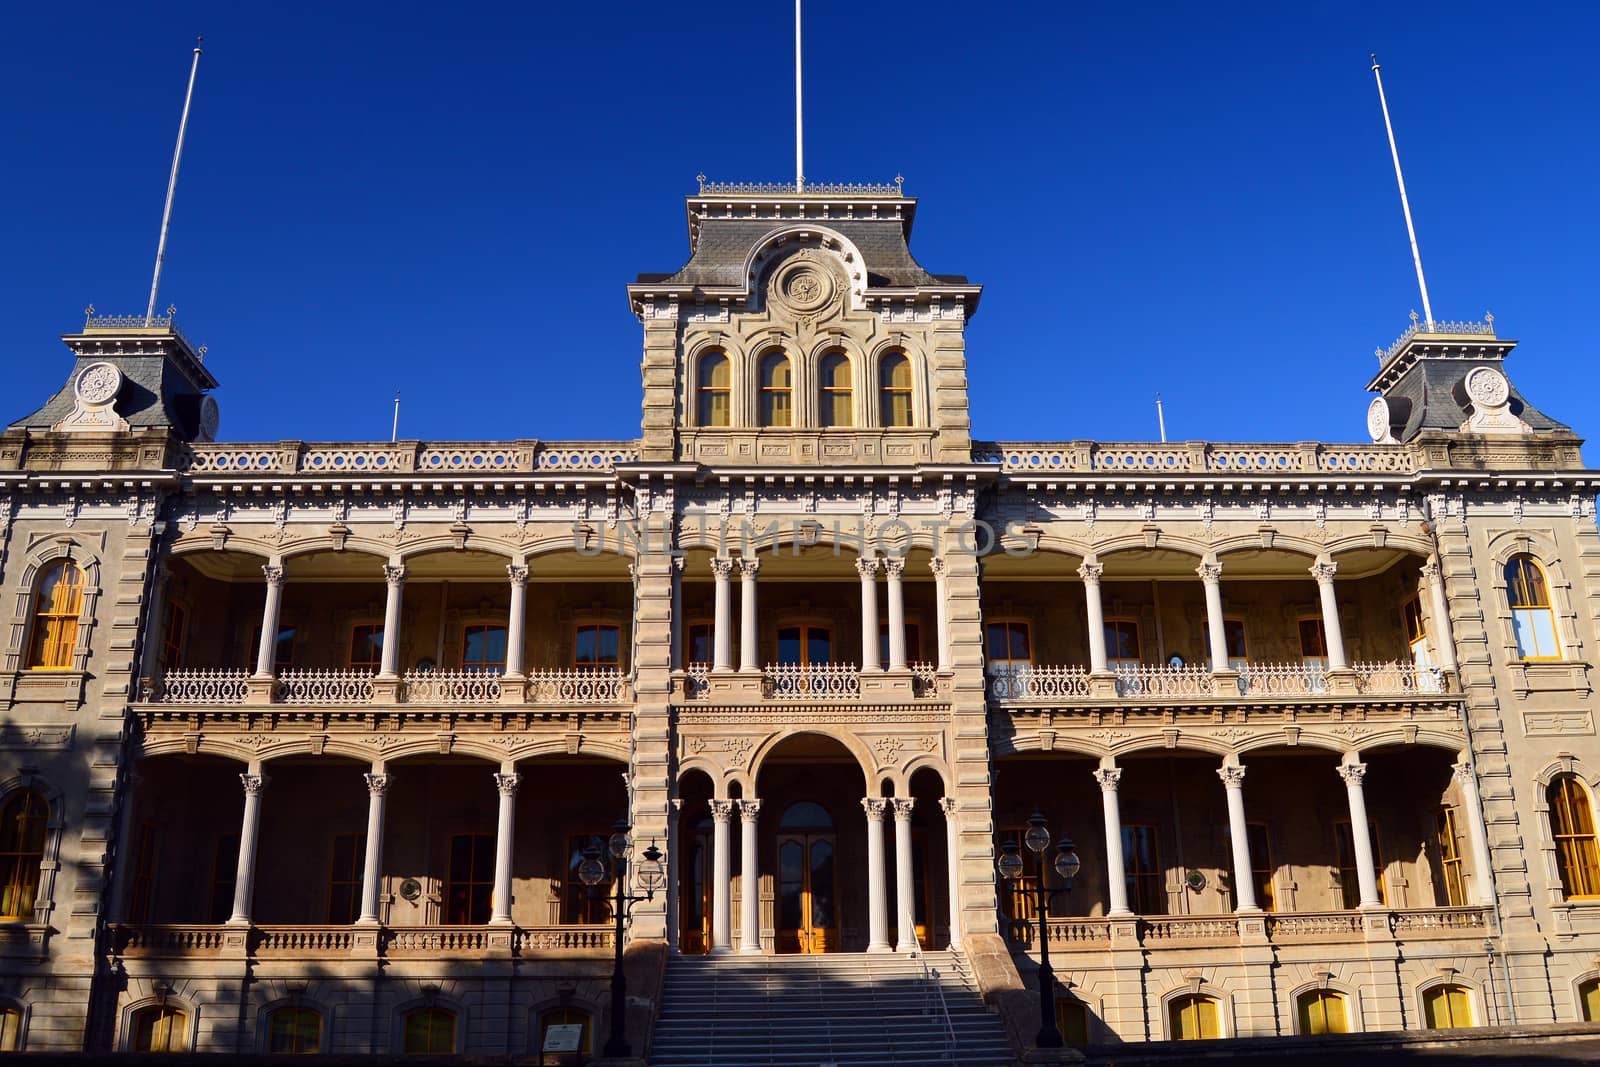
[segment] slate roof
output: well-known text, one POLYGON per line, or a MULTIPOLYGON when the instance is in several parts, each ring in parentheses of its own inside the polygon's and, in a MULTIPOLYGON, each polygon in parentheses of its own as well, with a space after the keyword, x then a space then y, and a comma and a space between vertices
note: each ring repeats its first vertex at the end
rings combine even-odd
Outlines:
MULTIPOLYGON (((750 250, 775 230, 792 225, 792 220, 754 219, 706 219, 701 222, 699 241, 691 260, 674 274, 639 274, 638 282, 709 287, 744 287, 743 267, 750 250)), ((836 231, 856 245, 866 262, 869 288, 910 287, 968 284, 964 275, 932 275, 916 261, 907 245, 904 222, 896 219, 816 219, 815 226, 836 231)))
MULTIPOLYGON (((124 380, 113 409, 136 430, 154 428, 170 430, 186 440, 193 440, 198 434, 202 393, 185 372, 173 364, 171 357, 157 352, 134 354, 95 351, 78 355, 64 385, 38 409, 12 422, 12 428, 48 429, 71 413, 76 407, 74 387, 78 374, 91 363, 106 362, 116 365, 124 374, 124 380)), ((207 387, 215 384, 208 380, 207 387)))
MULTIPOLYGON (((1492 366, 1505 373, 1500 360, 1439 359, 1422 357, 1395 384, 1383 392, 1390 408, 1392 432, 1399 441, 1407 441, 1424 431, 1458 431, 1474 411, 1465 389, 1464 380, 1468 373, 1481 366, 1492 366)), ((1508 376, 1510 411, 1539 433, 1556 432, 1572 433, 1571 428, 1538 410, 1520 394, 1508 376)))

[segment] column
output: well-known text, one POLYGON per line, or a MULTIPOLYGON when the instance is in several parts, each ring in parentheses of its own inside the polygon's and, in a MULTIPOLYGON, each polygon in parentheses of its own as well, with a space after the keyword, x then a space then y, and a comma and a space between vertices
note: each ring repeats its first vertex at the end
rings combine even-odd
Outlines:
POLYGON ((364 776, 369 794, 369 803, 360 913, 358 924, 376 924, 380 922, 380 898, 386 795, 391 779, 384 771, 382 764, 374 764, 371 772, 364 776))
POLYGON ((1078 572, 1083 581, 1086 599, 1086 613, 1090 652, 1090 673, 1095 674, 1109 673, 1105 639, 1105 631, 1101 591, 1101 579, 1104 567, 1094 558, 1088 558, 1078 567, 1078 572))
POLYGON ((1242 788, 1245 772, 1244 766, 1225 765, 1216 772, 1225 784, 1234 871, 1236 912, 1252 912, 1260 910, 1256 898, 1248 840, 1248 827, 1244 805, 1242 788))
POLYGON ((911 818, 914 802, 913 798, 893 798, 891 802, 893 806, 895 826, 896 870, 896 887, 898 922, 897 952, 908 953, 920 950, 915 931, 914 908, 914 886, 912 864, 911 818))
POLYGON ((682 576, 686 560, 681 556, 674 556, 671 560, 671 581, 669 610, 671 642, 669 656, 671 670, 680 670, 684 668, 683 655, 684 632, 682 598, 682 576))
POLYGON ((526 611, 526 586, 529 575, 529 567, 521 564, 509 564, 506 568, 510 585, 510 603, 508 623, 505 674, 510 677, 521 677, 524 673, 524 635, 526 611))
POLYGON ((520 780, 513 763, 502 763, 501 772, 493 776, 499 795, 499 804, 493 891, 492 896, 490 924, 512 924, 512 884, 515 812, 515 800, 520 780))
POLYGON ((935 580, 935 613, 937 628, 937 669, 942 672, 950 669, 947 581, 948 565, 943 556, 932 558, 930 564, 935 580))
POLYGON ((383 637, 381 653, 380 677, 393 678, 397 673, 399 645, 399 630, 403 588, 406 572, 404 564, 386 564, 383 568, 387 591, 383 637))
POLYGON ((1196 569, 1203 582, 1211 651, 1211 665, 1213 672, 1222 672, 1230 670, 1220 586, 1221 564, 1214 562, 1204 562, 1196 569))
POLYGON ((253 892, 259 829, 261 797, 269 781, 268 777, 260 773, 260 764, 252 764, 249 772, 239 775, 244 791, 244 806, 236 873, 233 907, 228 923, 247 925, 251 923, 253 892))
POLYGON ((679 828, 683 803, 682 798, 674 797, 669 802, 667 829, 666 869, 667 873, 666 896, 666 913, 667 939, 670 953, 676 954, 680 952, 681 922, 679 910, 680 898, 679 882, 681 875, 681 858, 679 854, 679 828))
POLYGON ((156 679, 163 671, 162 657, 167 619, 166 614, 166 598, 171 576, 170 570, 163 566, 158 568, 149 585, 149 595, 144 632, 141 639, 140 675, 145 679, 156 679))
POLYGON ((257 652, 256 676, 262 678, 271 677, 274 673, 274 661, 278 632, 284 569, 280 563, 274 562, 263 565, 262 570, 266 584, 266 596, 263 612, 261 634, 257 652))
POLYGON ((744 800, 739 803, 741 822, 741 925, 740 952, 746 955, 760 955, 762 951, 760 938, 759 883, 757 837, 758 819, 761 802, 757 800, 744 800))
POLYGON ((904 558, 887 557, 883 562, 887 578, 889 671, 903 671, 907 669, 903 591, 904 558))
POLYGON ((1472 852, 1473 888, 1472 899, 1477 904, 1487 906, 1494 904, 1494 889, 1489 848, 1479 792, 1472 765, 1463 753, 1463 761, 1452 766, 1453 775, 1460 786, 1461 806, 1466 813, 1469 842, 1472 852))
POLYGON ((874 672, 881 669, 881 664, 878 640, 878 609, 876 591, 876 575, 880 562, 875 558, 864 556, 855 561, 861 579, 862 672, 874 672))
POLYGON ((723 672, 732 671, 731 598, 731 574, 734 561, 724 558, 712 558, 711 566, 715 579, 715 599, 712 671, 723 672))
POLYGON ((712 955, 728 954, 731 950, 731 889, 729 823, 733 812, 734 802, 730 800, 711 800, 710 805, 714 821, 713 844, 712 903, 712 955))
POLYGON ((868 952, 889 952, 886 888, 886 858, 884 840, 884 818, 889 802, 884 799, 868 797, 861 800, 867 821, 867 863, 869 918, 869 939, 868 952))
POLYGON ((950 796, 940 799, 940 806, 946 818, 947 838, 946 844, 949 905, 949 949, 954 950, 962 949, 961 926, 959 826, 957 801, 950 796))
POLYGON ((1333 581, 1338 565, 1330 560, 1319 560, 1309 569, 1318 586, 1325 640, 1327 647, 1329 671, 1342 671, 1348 669, 1340 619, 1334 590, 1333 581))
POLYGON ((744 672, 757 672, 761 669, 758 660, 757 581, 760 566, 760 560, 753 556, 739 558, 741 581, 741 601, 740 670, 744 672))
POLYGON ((1346 785, 1351 821, 1351 834, 1356 859, 1361 908, 1382 908, 1383 904, 1377 881, 1366 807, 1364 799, 1363 780, 1367 767, 1359 763, 1343 763, 1336 769, 1346 785))
POLYGON ((1429 588, 1431 624, 1429 632, 1429 646, 1437 665, 1445 671, 1454 672, 1458 669, 1446 592, 1439 562, 1436 558, 1430 560, 1423 566, 1421 573, 1429 588))
POLYGON ((1123 770, 1113 767, 1101 767, 1094 772, 1094 776, 1102 791, 1108 885, 1109 914, 1113 916, 1131 915, 1127 893, 1126 874, 1121 829, 1118 787, 1123 770))

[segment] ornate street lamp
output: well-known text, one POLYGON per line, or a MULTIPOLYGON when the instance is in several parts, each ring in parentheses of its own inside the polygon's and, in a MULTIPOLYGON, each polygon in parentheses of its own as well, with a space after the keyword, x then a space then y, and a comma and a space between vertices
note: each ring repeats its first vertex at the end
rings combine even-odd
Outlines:
MULTIPOLYGON (((627 893, 628 860, 632 847, 627 820, 618 820, 606 845, 615 872, 613 906, 615 924, 614 947, 614 966, 611 985, 610 1034, 603 1050, 606 1057, 627 1057, 632 1054, 624 1032, 626 993, 626 983, 623 966, 624 923, 635 903, 653 900, 654 894, 665 886, 666 876, 661 853, 653 842, 643 853, 637 868, 638 883, 645 890, 642 896, 627 893)), ((597 843, 586 847, 578 872, 580 880, 592 889, 604 880, 606 871, 602 849, 597 843)))
MULTIPOLYGON (((1055 890, 1046 889, 1048 875, 1044 854, 1050 848, 1051 837, 1042 814, 1037 809, 1029 818, 1023 844, 1038 857, 1037 910, 1039 925, 1040 965, 1038 969, 1040 1028, 1036 1038, 1036 1048, 1060 1048, 1065 1044, 1055 1021, 1055 978, 1049 959, 1047 931, 1049 902, 1056 894, 1069 892, 1081 865, 1071 838, 1064 837, 1057 846, 1052 867, 1063 883, 1055 890)), ((1024 866, 1018 843, 1014 840, 1004 843, 998 865, 999 873, 1009 881, 1021 879, 1024 866)))

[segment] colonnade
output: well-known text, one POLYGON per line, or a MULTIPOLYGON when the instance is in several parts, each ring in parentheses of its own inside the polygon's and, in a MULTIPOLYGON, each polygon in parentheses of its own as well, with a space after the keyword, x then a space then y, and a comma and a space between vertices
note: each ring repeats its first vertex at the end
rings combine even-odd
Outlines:
MULTIPOLYGON (((1235 909, 1238 913, 1261 911, 1256 895, 1244 796, 1245 766, 1234 757, 1228 757, 1216 771, 1226 791, 1235 909)), ((1359 908, 1383 908, 1364 794, 1364 780, 1369 767, 1352 754, 1345 757, 1336 768, 1346 790, 1359 894, 1359 908)), ((1108 915, 1132 916, 1128 898, 1118 788, 1123 770, 1108 757, 1093 773, 1102 793, 1108 885, 1108 915)), ((1462 807, 1466 813, 1474 868, 1474 903, 1485 905, 1493 903, 1486 834, 1474 774, 1463 755, 1463 762, 1452 765, 1452 774, 1462 789, 1462 807)))
MULTIPOLYGON (((759 557, 754 556, 716 557, 709 562, 714 581, 711 671, 728 672, 734 671, 733 578, 736 570, 739 577, 739 643, 738 672, 759 672, 758 576, 762 565, 759 557)), ((879 644, 879 605, 877 576, 881 570, 885 577, 888 644, 887 671, 908 670, 904 590, 906 558, 863 556, 855 561, 861 589, 861 669, 865 674, 884 670, 879 644)), ((935 579, 936 655, 938 670, 949 670, 948 620, 945 613, 947 565, 944 559, 936 556, 929 565, 935 579)), ((673 620, 680 619, 682 560, 674 570, 673 620)))
MULTIPOLYGON (((912 835, 911 822, 916 799, 867 797, 861 801, 866 823, 868 899, 868 953, 911 952, 919 949, 915 926, 912 835), (894 826, 896 920, 894 940, 890 940, 885 825, 891 813, 894 826)), ((711 955, 733 953, 732 926, 731 824, 736 811, 740 822, 740 924, 738 953, 748 955, 762 955, 760 904, 760 856, 758 823, 762 802, 758 799, 709 801, 712 818, 711 955)), ((946 820, 950 948, 961 948, 961 913, 958 890, 959 868, 957 807, 952 797, 938 801, 946 820)), ((674 849, 669 901, 675 900, 680 866, 674 849)), ((669 915, 673 939, 677 936, 674 907, 669 915)), ((669 833, 669 849, 677 844, 676 830, 669 833)), ((681 802, 674 802, 675 813, 681 810, 681 802)))

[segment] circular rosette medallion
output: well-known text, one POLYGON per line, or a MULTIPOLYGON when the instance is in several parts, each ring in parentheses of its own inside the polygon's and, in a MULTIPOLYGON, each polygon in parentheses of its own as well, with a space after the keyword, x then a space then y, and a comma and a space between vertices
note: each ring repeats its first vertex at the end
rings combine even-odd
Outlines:
POLYGON ((90 405, 102 405, 112 400, 120 390, 123 379, 122 371, 113 364, 106 362, 97 362, 84 369, 78 377, 75 388, 78 398, 84 403, 90 405))
POLYGON ((1509 384, 1501 372, 1491 367, 1480 367, 1467 374, 1465 381, 1465 388, 1468 395, 1477 407, 1487 409, 1496 409, 1505 406, 1509 398, 1509 384))
POLYGON ((1383 442, 1390 437, 1390 414, 1388 404, 1384 398, 1380 397, 1374 399, 1369 406, 1367 416, 1367 428, 1371 437, 1374 442, 1383 442))
POLYGON ((834 281, 828 271, 809 261, 801 261, 781 267, 774 281, 774 294, 785 304, 799 312, 814 312, 828 303, 834 296, 834 281))

